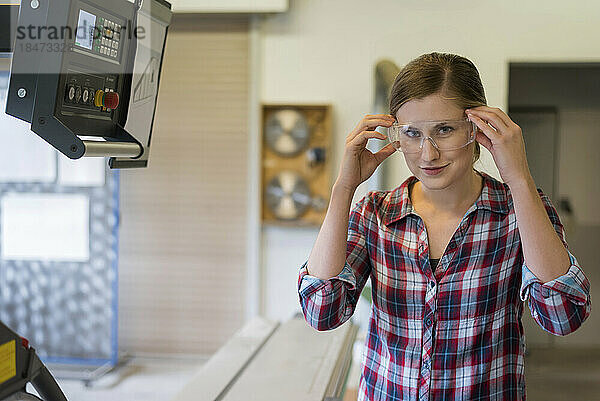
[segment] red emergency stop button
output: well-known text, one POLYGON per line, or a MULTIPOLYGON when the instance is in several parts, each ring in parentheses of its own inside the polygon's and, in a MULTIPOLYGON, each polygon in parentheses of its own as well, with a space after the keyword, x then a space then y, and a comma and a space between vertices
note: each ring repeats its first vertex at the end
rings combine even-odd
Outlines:
POLYGON ((118 93, 114 92, 106 92, 104 95, 104 107, 105 107, 109 109, 113 109, 113 110, 117 108, 119 104, 119 97, 118 93))

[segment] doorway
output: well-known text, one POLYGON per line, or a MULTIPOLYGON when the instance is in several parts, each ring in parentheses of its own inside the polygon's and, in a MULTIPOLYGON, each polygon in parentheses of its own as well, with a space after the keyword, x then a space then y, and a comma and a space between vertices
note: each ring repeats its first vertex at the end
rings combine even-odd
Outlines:
MULTIPOLYGON (((542 189, 550 198, 559 215, 564 227, 569 248, 590 280, 593 300, 596 283, 600 283, 600 258, 597 250, 600 243, 600 209, 595 205, 600 196, 600 158, 597 152, 600 147, 600 63, 511 63, 509 67, 509 115, 522 129, 530 168, 537 187, 542 189)), ((525 308, 523 322, 528 348, 600 347, 600 338, 597 334, 600 329, 600 315, 592 314, 579 330, 565 337, 555 337, 542 330, 532 319, 529 310, 525 308)))

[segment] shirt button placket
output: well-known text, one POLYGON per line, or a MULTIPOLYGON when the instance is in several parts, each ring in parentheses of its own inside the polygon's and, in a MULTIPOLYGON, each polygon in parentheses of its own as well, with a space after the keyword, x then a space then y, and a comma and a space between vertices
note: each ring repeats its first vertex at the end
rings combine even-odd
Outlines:
POLYGON ((423 345, 422 356, 421 375, 419 397, 420 400, 429 400, 431 373, 431 366, 433 338, 432 331, 433 320, 430 313, 423 320, 424 325, 423 330, 423 345))
POLYGON ((429 308, 433 311, 435 312, 436 302, 435 303, 436 289, 436 285, 435 281, 431 280, 430 282, 425 285, 426 297, 426 303, 429 308))
MULTIPOLYGON (((422 360, 420 378, 419 400, 424 401, 429 399, 430 392, 431 366, 431 362, 433 343, 432 327, 433 323, 432 317, 435 312, 435 301, 434 292, 429 290, 431 284, 426 282, 425 287, 425 304, 422 336, 423 334, 422 347, 422 360)), ((418 253, 420 258, 426 258, 428 250, 427 243, 427 235, 424 229, 419 235, 418 253)))

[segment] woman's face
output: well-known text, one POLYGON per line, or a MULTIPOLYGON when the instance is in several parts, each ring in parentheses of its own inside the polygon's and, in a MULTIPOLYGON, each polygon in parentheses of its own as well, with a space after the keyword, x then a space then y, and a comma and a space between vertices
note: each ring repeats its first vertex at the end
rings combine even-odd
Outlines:
MULTIPOLYGON (((460 149, 448 151, 438 151, 429 140, 424 140, 422 152, 404 154, 408 167, 414 176, 418 178, 424 186, 431 190, 440 190, 448 187, 465 177, 465 175, 471 172, 474 153, 474 142, 460 149), (427 168, 444 167, 436 174, 432 174, 431 170, 427 173, 427 168)), ((445 99, 437 93, 424 98, 411 100, 400 107, 395 116, 399 123, 440 120, 457 120, 465 118, 464 110, 460 108, 451 100, 445 99)))

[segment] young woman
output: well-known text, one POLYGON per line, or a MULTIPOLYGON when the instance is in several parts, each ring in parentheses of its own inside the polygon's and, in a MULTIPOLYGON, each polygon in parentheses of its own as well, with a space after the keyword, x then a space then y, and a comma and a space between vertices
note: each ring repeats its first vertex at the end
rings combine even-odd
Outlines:
POLYGON ((562 224, 548 197, 535 185, 528 167, 521 129, 501 109, 488 107, 479 74, 472 62, 457 55, 433 53, 416 58, 401 70, 391 91, 390 115, 366 115, 347 137, 344 155, 325 219, 307 262, 299 270, 298 289, 301 306, 307 322, 317 330, 332 330, 350 319, 368 277, 372 283, 372 309, 361 367, 358 400, 525 400, 524 338, 521 320, 524 301, 528 300, 534 319, 545 330, 556 335, 567 335, 578 328, 590 313, 589 283, 567 245, 562 224), (412 176, 394 190, 370 192, 350 210, 355 189, 395 150, 403 152, 412 176), (472 167, 479 156, 480 144, 490 151, 504 183, 472 167), (387 136, 374 130, 377 126, 389 127, 390 143, 374 155, 365 146, 369 138, 384 140, 387 136))

